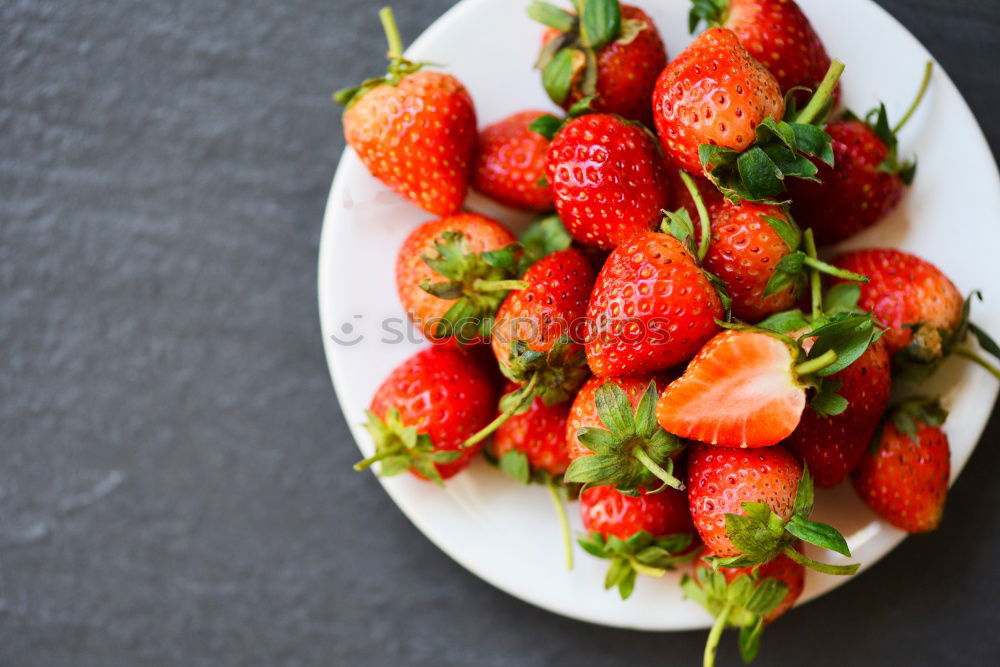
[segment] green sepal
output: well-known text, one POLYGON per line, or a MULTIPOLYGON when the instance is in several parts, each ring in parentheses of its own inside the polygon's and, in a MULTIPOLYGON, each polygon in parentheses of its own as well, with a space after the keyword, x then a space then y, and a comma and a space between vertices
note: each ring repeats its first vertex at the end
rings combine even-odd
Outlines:
MULTIPOLYGON (((521 389, 506 395, 501 399, 500 406, 501 410, 505 410, 505 406, 519 405, 524 397, 518 393, 528 388, 547 405, 555 405, 568 399, 583 383, 589 374, 584 351, 574 344, 569 336, 563 335, 546 354, 532 350, 524 341, 514 340, 510 347, 510 355, 506 364, 500 364, 500 371, 510 380, 521 385, 521 389)), ((524 410, 530 407, 530 403, 526 403, 524 410)))
POLYGON ((516 481, 525 484, 531 483, 531 467, 526 454, 522 451, 514 449, 507 452, 499 459, 498 463, 500 470, 516 481))
POLYGON ((543 86, 552 101, 560 105, 564 103, 568 95, 577 71, 583 66, 584 60, 583 52, 573 47, 566 47, 556 53, 548 63, 542 69, 542 80, 543 86))
POLYGON ((616 383, 608 381, 596 390, 595 397, 597 411, 605 428, 581 428, 577 435, 579 442, 594 454, 576 458, 569 466, 564 476, 564 480, 591 486, 612 485, 622 493, 635 494, 641 487, 652 492, 669 487, 684 489, 682 482, 673 475, 673 457, 685 447, 683 442, 660 427, 655 416, 655 409, 658 398, 655 381, 650 381, 634 412, 625 392, 616 383))
POLYGON ((692 535, 681 533, 655 538, 648 531, 639 531, 625 541, 613 535, 606 537, 598 532, 593 532, 578 540, 578 544, 588 553, 596 557, 611 560, 603 585, 607 591, 616 586, 623 601, 633 593, 637 574, 659 578, 668 571, 675 569, 676 565, 692 560, 697 554, 697 550, 689 550, 692 540, 692 535))
POLYGON ((826 318, 822 323, 803 335, 802 339, 815 338, 806 359, 816 359, 830 350, 836 352, 837 360, 815 373, 816 377, 826 377, 843 370, 860 358, 872 343, 885 332, 876 326, 874 318, 868 313, 859 314, 848 312, 842 312, 826 318))
POLYGON ((770 226, 780 236, 787 246, 790 251, 796 251, 800 246, 802 239, 802 233, 798 226, 790 216, 787 220, 761 214, 760 218, 770 226))
POLYGON ((413 469, 434 483, 443 486, 444 481, 434 464, 453 462, 462 456, 461 450, 437 450, 427 434, 418 432, 416 427, 404 424, 397 408, 390 408, 386 412, 384 421, 371 411, 365 411, 368 420, 365 426, 372 438, 375 446, 375 454, 354 465, 356 471, 364 470, 376 462, 380 462, 379 476, 392 476, 413 469))
POLYGON ((898 174, 906 185, 910 185, 914 178, 916 167, 916 160, 900 161, 898 154, 898 138, 889 124, 886 108, 884 104, 880 104, 877 108, 871 110, 866 116, 866 122, 876 135, 887 148, 888 152, 886 157, 878 167, 879 171, 894 174, 898 174))
POLYGON ((716 26, 722 26, 725 22, 729 6, 729 0, 692 0, 692 6, 689 11, 688 20, 688 28, 690 34, 694 34, 700 22, 704 20, 709 27, 716 26))
POLYGON ((497 283, 507 286, 523 272, 522 251, 520 244, 512 244, 496 250, 477 253, 470 251, 464 233, 448 230, 434 243, 434 254, 422 257, 423 261, 446 281, 432 284, 427 278, 420 285, 421 289, 439 298, 456 301, 434 326, 434 336, 441 338, 454 336, 461 344, 489 337, 495 314, 510 289, 493 289, 497 283))
POLYGON ((620 36, 622 27, 621 10, 618 0, 583 0, 581 5, 579 26, 580 30, 580 43, 594 52, 620 36))
MULTIPOLYGON (((940 427, 945 423, 948 414, 937 397, 916 396, 905 399, 900 403, 889 408, 886 413, 886 419, 892 422, 900 433, 907 436, 916 443, 920 442, 918 432, 921 427, 921 423, 932 427, 940 427)), ((876 442, 876 451, 880 443, 876 442)))
POLYGON ((533 264, 549 254, 569 248, 572 242, 572 238, 565 228, 558 215, 553 214, 538 218, 527 228, 520 238, 520 242, 524 250, 524 255, 528 264, 533 264))
POLYGON ((528 5, 526 12, 531 19, 562 32, 569 32, 575 29, 577 25, 577 16, 565 10, 545 2, 535 0, 528 5))
POLYGON ((800 309, 794 309, 773 314, 755 326, 784 334, 802 329, 809 326, 809 322, 800 309))
POLYGON ((546 114, 538 117, 529 126, 530 130, 538 134, 551 141, 566 121, 550 114, 546 114))

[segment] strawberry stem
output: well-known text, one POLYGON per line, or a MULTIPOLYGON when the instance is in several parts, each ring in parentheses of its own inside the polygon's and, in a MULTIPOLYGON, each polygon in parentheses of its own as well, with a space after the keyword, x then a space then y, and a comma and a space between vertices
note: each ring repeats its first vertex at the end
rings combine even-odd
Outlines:
POLYGON ((814 257, 806 256, 803 261, 803 263, 820 272, 846 280, 857 282, 866 283, 870 281, 869 277, 833 266, 814 257))
POLYGON ((532 403, 535 397, 534 389, 538 381, 539 373, 533 373, 529 381, 519 389, 523 394, 521 400, 503 412, 489 424, 481 430, 469 438, 462 444, 462 448, 468 448, 477 444, 489 436, 513 416, 519 413, 532 403))
POLYGON ((551 477, 546 477, 545 485, 556 511, 557 517, 560 524, 564 544, 565 564, 567 571, 573 570, 573 553, 572 538, 567 511, 559 488, 551 477))
POLYGON ((844 64, 837 60, 833 60, 824 78, 818 87, 807 105, 795 118, 793 122, 804 124, 812 124, 828 106, 840 76, 844 69, 844 64))
POLYGON ((403 447, 396 447, 394 448, 387 448, 377 452, 373 455, 353 465, 353 469, 356 471, 362 471, 368 468, 375 463, 383 459, 400 453, 403 447))
POLYGON ((1000 380, 1000 370, 977 354, 972 350, 965 346, 957 346, 952 351, 956 355, 972 361, 991 373, 994 377, 1000 380))
POLYGON ((632 455, 648 470, 655 476, 667 485, 678 490, 684 490, 685 486, 681 481, 669 473, 660 466, 640 447, 635 447, 632 451, 632 455))
POLYGON ((923 99, 928 88, 931 77, 933 66, 932 61, 928 61, 925 65, 925 69, 921 85, 916 96, 911 105, 905 114, 892 130, 892 134, 897 134, 906 124, 914 113, 923 99))
POLYGON ((729 617, 734 608, 734 603, 729 600, 723 607, 716 618, 715 622, 712 627, 706 642, 703 657, 703 667, 714 667, 717 650, 721 637, 723 631, 727 625, 729 617))
POLYGON ((473 290, 478 291, 504 291, 526 289, 530 284, 521 280, 492 280, 476 279, 473 283, 473 290))
POLYGON ((395 21, 391 7, 384 7, 379 12, 379 17, 385 33, 388 45, 388 56, 390 60, 390 70, 402 60, 403 47, 398 27, 395 21))
MULTIPOLYGON (((822 313, 822 291, 821 276, 817 270, 811 270, 810 275, 811 298, 812 304, 812 317, 815 321, 822 313)), ((815 259, 817 256, 817 251, 813 232, 811 228, 807 228, 803 235, 807 258, 815 259)))
POLYGON ((833 565, 816 561, 805 556, 789 545, 783 549, 783 553, 791 559, 799 564, 825 574, 838 575, 850 575, 855 573, 860 567, 860 563, 855 563, 848 565, 833 565))
POLYGON ((711 230, 710 219, 702 197, 695 183, 688 173, 681 170, 679 174, 695 204, 699 216, 700 224, 700 236, 698 246, 697 255, 699 263, 704 260, 708 250, 711 230))
POLYGON ((797 375, 802 376, 814 373, 833 364, 837 359, 837 353, 832 349, 825 351, 822 355, 797 365, 794 369, 797 375))

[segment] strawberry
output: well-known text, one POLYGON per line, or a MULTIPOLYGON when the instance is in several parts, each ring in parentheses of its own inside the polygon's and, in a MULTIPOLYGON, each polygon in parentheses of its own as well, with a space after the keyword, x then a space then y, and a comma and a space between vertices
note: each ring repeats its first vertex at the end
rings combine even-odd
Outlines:
POLYGON ((711 26, 727 28, 736 34, 741 44, 750 54, 771 71, 783 92, 799 87, 814 89, 820 84, 831 63, 823 45, 808 19, 794 0, 692 0, 693 4, 689 19, 693 28, 702 19, 711 26))
POLYGON ((719 329, 715 320, 723 315, 722 304, 712 284, 696 264, 693 257, 680 241, 666 234, 645 231, 612 250, 597 278, 586 315, 591 328, 586 345, 587 361, 592 371, 599 376, 633 375, 658 371, 686 361, 719 329))
POLYGON ((651 124, 649 100, 658 75, 667 62, 665 47, 650 17, 640 9, 611 0, 590 0, 583 4, 579 17, 571 13, 543 2, 532 2, 528 9, 529 17, 550 27, 543 37, 543 47, 536 66, 542 70, 542 82, 551 99, 567 110, 585 98, 592 98, 591 106, 594 111, 618 114, 625 118, 651 124))
POLYGON ((531 123, 547 113, 540 111, 521 111, 484 128, 479 135, 478 148, 473 167, 472 185, 475 189, 501 203, 519 209, 543 211, 552 209, 552 197, 543 181, 545 174, 545 159, 548 143, 544 137, 530 129, 531 123))
POLYGON ((653 484, 681 489, 683 485, 673 474, 673 459, 683 451, 683 444, 657 425, 655 415, 655 406, 659 391, 666 383, 666 378, 659 376, 634 376, 614 378, 592 378, 581 388, 573 402, 565 432, 568 453, 572 462, 566 473, 566 480, 594 486, 612 485, 621 492, 634 494, 639 487, 652 488, 653 484))
POLYGON ((885 336, 888 349, 893 358, 900 380, 920 381, 935 371, 943 359, 952 353, 973 360, 1000 380, 1000 371, 972 350, 966 343, 968 333, 972 333, 987 352, 1000 358, 1000 349, 985 331, 968 320, 972 296, 964 301, 957 289, 947 276, 931 263, 917 256, 896 249, 862 249, 841 254, 834 262, 837 267, 869 276, 870 281, 860 287, 859 307, 869 310, 888 330, 885 336))
POLYGON ((890 371, 890 359, 883 338, 876 338, 856 362, 839 372, 829 376, 831 381, 843 383, 836 392, 849 403, 843 413, 824 416, 807 407, 797 428, 782 444, 796 454, 810 469, 817 487, 825 488, 839 485, 857 465, 872 437, 888 402, 891 382, 890 371))
POLYGON ((816 339, 807 355, 793 339, 777 333, 740 329, 727 330, 713 337, 690 363, 682 376, 670 384, 661 396, 657 408, 657 419, 664 429, 678 436, 728 447, 762 447, 776 444, 791 434, 799 424, 806 402, 806 389, 811 386, 818 390, 812 400, 813 408, 823 414, 839 414, 846 409, 847 401, 834 393, 836 386, 823 378, 849 366, 861 355, 876 336, 871 318, 864 315, 846 315, 809 331, 804 337, 816 339))
POLYGON ((510 292, 498 311, 492 330, 492 350, 504 376, 521 386, 518 390, 505 396, 501 403, 502 414, 486 428, 471 438, 467 445, 473 444, 486 437, 513 415, 528 410, 535 396, 540 397, 548 406, 566 401, 586 379, 587 373, 581 342, 587 299, 593 284, 593 271, 586 257, 578 250, 570 248, 546 255, 529 268, 522 278, 525 288, 510 292))
POLYGON ((496 388, 490 373, 475 362, 471 357, 452 347, 435 346, 415 354, 391 372, 379 387, 371 401, 366 427, 375 443, 375 454, 355 465, 355 470, 362 470, 380 461, 380 476, 387 476, 402 473, 408 469, 417 476, 441 484, 467 466, 477 452, 479 447, 463 447, 468 437, 488 424, 493 417, 496 404, 496 388))
POLYGON ((842 241, 878 223, 897 207, 914 176, 916 161, 901 161, 898 156, 896 135, 920 103, 932 72, 928 63, 923 84, 915 101, 902 121, 890 129, 884 104, 867 115, 875 121, 862 121, 850 114, 827 125, 826 132, 832 139, 833 162, 827 164, 814 160, 817 167, 816 180, 798 180, 790 183, 788 193, 792 201, 792 211, 799 220, 813 229, 818 243, 824 245, 842 241))
POLYGON ((928 532, 937 528, 942 517, 947 491, 950 472, 950 449, 947 437, 940 427, 947 415, 935 401, 917 398, 907 401, 887 419, 873 444, 873 452, 863 457, 853 476, 853 485, 865 503, 882 517, 897 527, 911 533, 928 532))
MULTIPOLYGON (((491 457, 497 461, 501 470, 517 481, 526 484, 534 481, 544 484, 549 492, 559 518, 563 537, 566 569, 571 570, 573 566, 573 558, 571 534, 559 482, 569 463, 565 437, 569 406, 566 402, 548 406, 539 398, 535 398, 526 412, 512 416, 497 428, 488 450, 491 457)), ((509 382, 504 393, 508 395, 517 391, 518 385, 509 382)))
POLYGON ((608 486, 586 488, 579 499, 583 528, 591 533, 578 542, 589 554, 612 561, 605 579, 605 590, 617 586, 621 599, 627 599, 633 593, 637 573, 658 578, 679 563, 693 559, 697 552, 688 550, 692 542, 694 531, 684 494, 671 488, 652 495, 640 489, 636 495, 625 495, 608 486))
POLYGON ((399 250, 396 265, 396 283, 401 304, 409 317, 429 339, 438 340, 454 336, 461 343, 465 344, 488 338, 492 319, 509 289, 523 286, 515 279, 518 271, 518 251, 515 237, 498 222, 479 214, 463 213, 423 223, 409 235, 399 250))
POLYGON ((388 38, 390 63, 385 77, 366 80, 361 86, 339 91, 335 95, 336 102, 346 105, 343 121, 346 140, 372 175, 421 208, 436 215, 449 215, 459 210, 466 196, 476 139, 476 116, 472 100, 464 86, 454 77, 444 73, 421 70, 422 65, 403 59, 401 39, 390 9, 384 8, 379 13, 388 38))
POLYGON ((813 502, 813 486, 811 477, 788 451, 779 446, 747 451, 701 444, 691 447, 688 462, 688 499, 693 522, 705 546, 719 559, 718 564, 724 567, 744 567, 763 564, 783 553, 797 563, 831 574, 852 574, 859 565, 830 565, 807 558, 795 549, 796 538, 850 556, 845 540, 833 527, 808 520, 813 502))
MULTIPOLYGON (((729 297, 733 316, 748 322, 756 322, 776 312, 790 308, 796 300, 795 278, 782 280, 775 290, 768 292, 772 283, 787 263, 782 262, 797 250, 799 237, 797 228, 783 208, 775 205, 747 202, 736 204, 723 200, 710 210, 711 224, 711 240, 703 262, 704 268, 722 281, 729 297)), ((801 262, 795 271, 789 271, 794 274, 801 274, 801 262)))
POLYGON ((790 110, 789 117, 783 120, 786 109, 779 85, 774 76, 743 47, 734 33, 723 28, 709 28, 660 73, 653 96, 654 119, 663 149, 675 164, 694 174, 705 174, 732 202, 771 200, 784 191, 786 178, 812 178, 818 169, 807 157, 815 156, 827 163, 832 163, 829 138, 818 126, 823 120, 843 65, 834 62, 807 106, 802 111, 790 110))
POLYGON ((686 597, 699 603, 717 619, 706 645, 704 665, 713 665, 720 634, 727 625, 740 628, 739 647, 744 662, 753 662, 759 650, 761 634, 765 625, 770 624, 792 607, 804 589, 805 568, 784 554, 780 554, 772 560, 759 566, 738 568, 716 567, 706 551, 694 564, 694 576, 684 575, 680 584, 686 597))
POLYGON ((608 249, 613 248, 640 232, 649 231, 658 223, 668 198, 665 169, 654 136, 641 126, 610 114, 587 114, 570 120, 556 134, 548 149, 546 172, 556 209, 570 234, 582 243, 608 249))

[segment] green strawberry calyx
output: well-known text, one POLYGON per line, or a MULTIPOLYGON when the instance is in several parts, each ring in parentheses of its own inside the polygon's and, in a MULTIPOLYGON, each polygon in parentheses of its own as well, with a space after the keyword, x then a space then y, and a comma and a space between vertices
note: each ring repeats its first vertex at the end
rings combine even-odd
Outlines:
POLYGON ((764 617, 778 606, 788 594, 788 586, 775 577, 761 577, 756 567, 749 573, 740 574, 731 581, 727 581, 723 573, 710 567, 698 567, 693 577, 687 574, 683 576, 680 585, 685 597, 698 603, 716 618, 705 646, 703 665, 708 666, 714 665, 719 640, 725 627, 739 628, 739 647, 742 659, 748 663, 753 661, 759 652, 761 635, 765 624, 764 617))
POLYGON ((542 71, 542 84, 552 101, 561 106, 565 102, 575 82, 584 96, 595 96, 598 74, 597 53, 610 42, 631 43, 640 32, 648 27, 644 21, 622 19, 619 0, 578 0, 574 2, 577 13, 572 13, 542 1, 537 0, 528 5, 527 12, 530 18, 561 32, 543 47, 534 66, 542 71))
POLYGON ((611 535, 605 536, 599 532, 593 532, 577 541, 588 554, 611 561, 604 582, 605 591, 616 587, 622 600, 626 600, 632 595, 638 574, 657 578, 674 569, 676 565, 692 560, 697 554, 697 550, 689 550, 692 540, 692 535, 681 533, 656 538, 647 531, 639 531, 626 540, 611 535))
POLYGON ((358 86, 342 89, 333 94, 333 100, 349 109, 361 99, 367 92, 376 87, 384 84, 395 86, 407 75, 417 72, 429 63, 414 63, 404 58, 402 41, 391 8, 385 7, 378 12, 387 39, 389 64, 386 75, 365 80, 358 86))
POLYGON ((561 530, 564 552, 565 566, 567 570, 573 570, 573 556, 572 535, 565 503, 564 493, 568 496, 573 497, 574 490, 563 487, 562 476, 553 476, 546 471, 535 468, 531 465, 526 453, 518 449, 513 449, 503 454, 496 463, 500 470, 514 480, 523 484, 538 483, 544 485, 550 496, 561 530))
POLYGON ((891 422, 899 433, 908 437, 916 444, 920 444, 919 430, 924 426, 929 426, 935 428, 941 427, 947 419, 948 411, 942 406, 938 397, 912 396, 895 405, 888 408, 882 421, 873 436, 869 448, 869 454, 875 456, 881 448, 885 423, 891 422))
POLYGON ((439 298, 456 301, 442 317, 433 324, 435 336, 441 338, 453 336, 462 344, 489 338, 495 314, 510 290, 523 289, 529 285, 517 279, 523 269, 521 247, 515 243, 496 250, 477 253, 470 251, 464 233, 447 230, 434 244, 435 255, 421 257, 425 263, 447 281, 432 283, 427 278, 419 285, 423 290, 439 298))
POLYGON ((386 413, 384 421, 371 411, 366 411, 368 421, 365 425, 375 444, 375 453, 354 465, 354 470, 359 471, 367 469, 376 462, 380 462, 379 476, 393 476, 412 469, 436 484, 443 486, 444 482, 435 464, 450 463, 463 456, 461 450, 438 450, 427 434, 418 432, 417 428, 403 423, 398 408, 389 408, 386 413))
POLYGON ((524 251, 524 256, 526 264, 533 264, 548 255, 569 248, 572 243, 572 238, 567 231, 558 215, 552 214, 541 216, 532 222, 519 238, 524 251))
POLYGON ((685 444, 675 436, 665 431, 657 422, 655 411, 658 395, 655 381, 650 381, 634 412, 624 390, 614 382, 606 382, 595 391, 595 401, 598 414, 606 428, 585 427, 578 430, 578 441, 594 453, 574 459, 565 473, 565 480, 589 486, 613 485, 619 492, 638 496, 640 487, 649 488, 654 484, 660 485, 653 493, 671 487, 683 491, 684 485, 673 473, 673 456, 684 449, 685 444))
POLYGON ((746 502, 742 504, 743 514, 727 513, 725 518, 728 537, 741 553, 737 556, 717 559, 719 565, 725 567, 749 567, 763 564, 783 553, 797 563, 826 574, 843 575, 855 574, 860 564, 833 565, 813 560, 800 553, 794 548, 796 539, 833 551, 850 558, 850 551, 844 537, 835 529, 827 524, 808 520, 813 508, 814 490, 811 476, 806 467, 799 482, 791 516, 786 520, 771 510, 767 504, 762 502, 746 502))
POLYGON ((946 358, 952 354, 968 359, 979 365, 1000 380, 1000 369, 968 345, 969 333, 975 338, 982 350, 1000 360, 1000 347, 985 330, 970 321, 971 306, 974 297, 982 300, 982 293, 975 289, 963 303, 959 324, 952 330, 940 328, 930 322, 920 322, 904 325, 913 332, 910 344, 896 353, 892 359, 896 371, 892 379, 911 384, 921 383, 934 374, 946 358))
POLYGON ((705 174, 719 189, 726 198, 735 203, 745 200, 773 203, 782 203, 779 197, 785 190, 785 178, 799 178, 816 181, 817 167, 809 158, 813 157, 832 167, 834 158, 830 137, 822 128, 832 102, 832 95, 845 65, 835 59, 807 105, 800 112, 789 102, 784 120, 778 121, 768 117, 758 126, 754 143, 742 151, 711 144, 702 144, 699 148, 699 156, 705 174))
POLYGON ((704 20, 709 27, 723 27, 728 19, 730 0, 692 0, 692 5, 688 17, 688 28, 690 34, 694 34, 700 22, 704 20))

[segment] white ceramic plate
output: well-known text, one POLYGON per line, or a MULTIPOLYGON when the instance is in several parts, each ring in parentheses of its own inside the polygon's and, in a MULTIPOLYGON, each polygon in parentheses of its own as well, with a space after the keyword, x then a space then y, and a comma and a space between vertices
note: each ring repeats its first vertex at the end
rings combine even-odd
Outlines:
MULTIPOLYGON (((575 571, 564 571, 557 523, 543 488, 519 486, 479 460, 442 490, 406 474, 381 481, 398 506, 429 539, 466 568, 497 587, 528 602, 562 615, 605 625, 659 631, 707 627, 710 618, 699 606, 682 598, 675 573, 658 580, 640 577, 634 596, 624 603, 601 587, 606 563, 577 550, 575 571)), ((326 354, 340 404, 361 451, 368 456, 374 447, 361 425, 371 396, 389 371, 425 344, 405 324, 394 286, 394 260, 399 245, 414 227, 430 218, 371 177, 351 150, 346 150, 337 169, 326 211, 319 258, 319 307, 326 354)), ((919 154, 920 164, 913 189, 891 219, 850 242, 851 246, 889 245, 912 251, 937 263, 963 291, 982 288, 988 301, 974 305, 974 320, 989 330, 1000 333, 1000 280, 992 258, 1000 254, 1000 180, 987 144, 970 110, 945 72, 937 65, 927 97, 901 135, 901 152, 919 154)), ((410 58, 445 64, 471 90, 481 127, 523 108, 552 108, 532 67, 541 29, 523 14, 527 0, 463 0, 434 23, 407 51, 410 58)), ((930 53, 891 16, 869 0, 799 0, 831 54, 847 64, 842 86, 846 105, 862 113, 883 99, 896 119, 910 103, 930 53)), ((997 384, 986 372, 959 360, 950 361, 935 380, 952 414, 946 427, 953 451, 952 480, 958 475, 982 433, 996 397, 997 384)), ((857 498, 849 484, 818 495, 815 517, 841 529, 856 559, 869 568, 905 536, 875 517, 857 498)), ((673 58, 692 40, 686 31, 687 0, 646 0, 640 3, 654 19, 673 58)), ((473 193, 467 208, 494 216, 518 230, 526 218, 473 193)), ((848 580, 810 572, 802 603, 848 580)), ((581 530, 575 505, 570 512, 576 531, 581 530)), ((373 9, 370 28, 375 36, 379 24, 373 9)), ((373 75, 383 65, 371 62, 373 75)))

